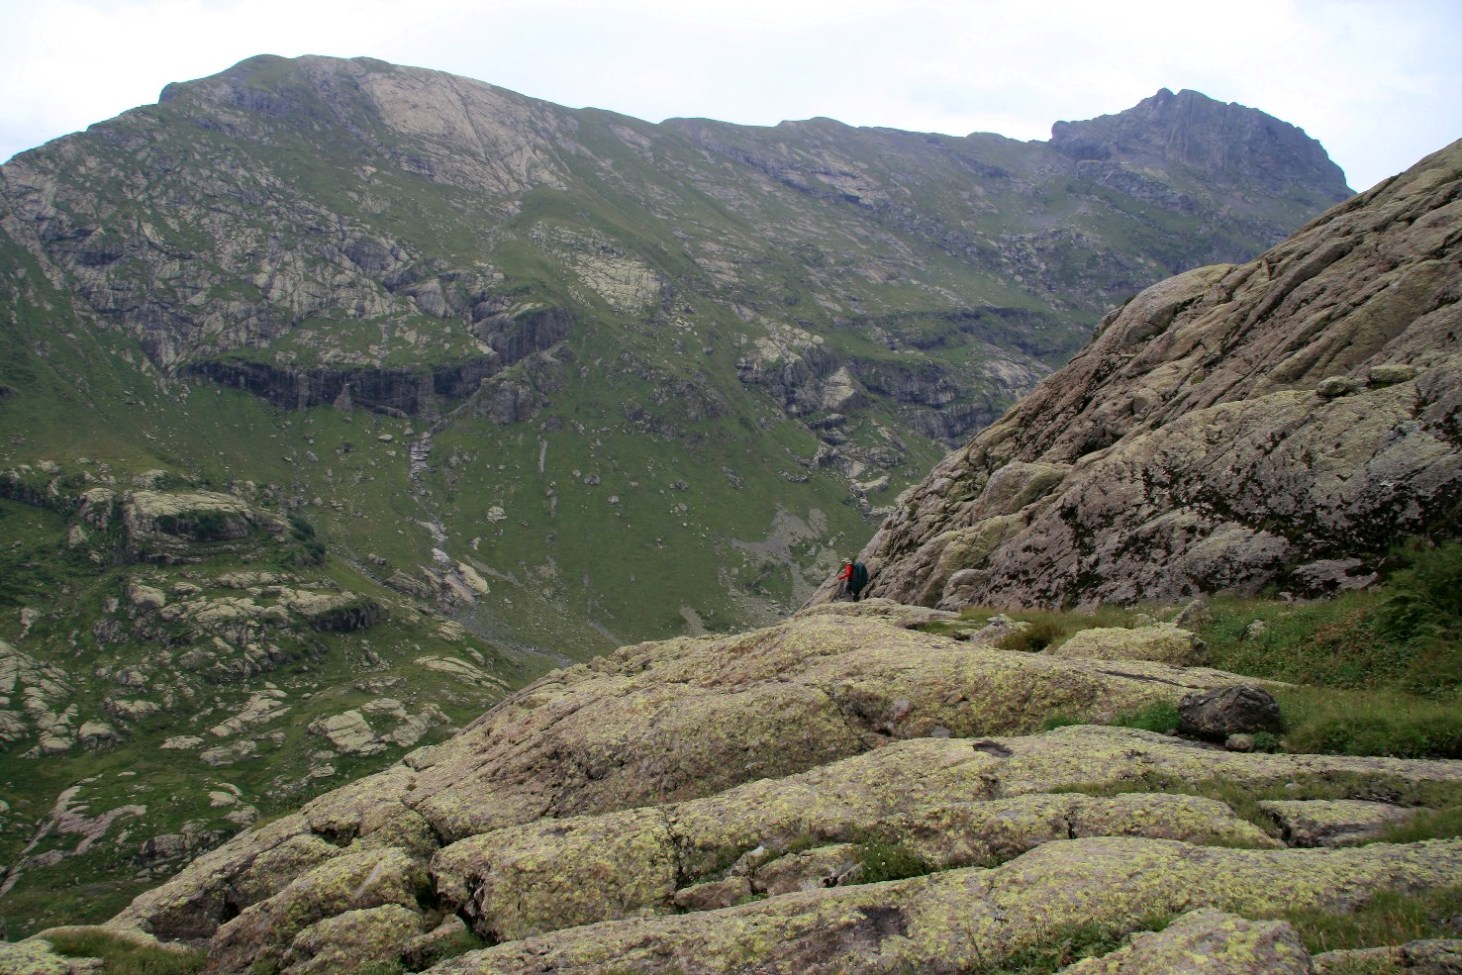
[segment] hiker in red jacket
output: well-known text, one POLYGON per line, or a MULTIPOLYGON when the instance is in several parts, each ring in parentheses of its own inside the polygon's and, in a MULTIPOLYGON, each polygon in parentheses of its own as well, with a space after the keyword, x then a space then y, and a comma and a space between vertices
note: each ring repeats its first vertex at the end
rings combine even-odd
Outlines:
POLYGON ((839 581, 840 586, 837 598, 850 597, 852 601, 857 602, 868 581, 867 571, 861 562, 849 559, 844 561, 842 569, 837 577, 839 581))

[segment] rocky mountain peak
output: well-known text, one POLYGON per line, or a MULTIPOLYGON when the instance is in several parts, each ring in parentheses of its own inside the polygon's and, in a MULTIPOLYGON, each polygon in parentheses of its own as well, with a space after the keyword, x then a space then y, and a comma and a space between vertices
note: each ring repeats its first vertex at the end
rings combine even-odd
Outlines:
POLYGON ((1295 126, 1259 111, 1236 103, 1225 104, 1194 90, 1171 91, 1165 88, 1126 111, 1079 122, 1058 122, 1053 126, 1051 146, 1075 159, 1095 162, 1176 163, 1204 171, 1221 173, 1271 188, 1293 182, 1322 186, 1334 203, 1352 195, 1341 169, 1331 161, 1320 143, 1295 126))

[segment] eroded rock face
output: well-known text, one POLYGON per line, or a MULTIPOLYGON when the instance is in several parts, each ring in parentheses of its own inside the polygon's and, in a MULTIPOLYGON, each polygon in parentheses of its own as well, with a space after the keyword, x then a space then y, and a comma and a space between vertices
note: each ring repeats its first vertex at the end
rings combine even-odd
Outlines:
POLYGON ((1104 319, 1088 348, 904 496, 861 556, 873 572, 870 594, 931 606, 1079 604, 1177 599, 1199 592, 1251 592, 1270 584, 1298 594, 1320 594, 1370 584, 1377 560, 1397 538, 1412 534, 1459 537, 1455 506, 1462 493, 1462 352, 1457 341, 1462 320, 1462 142, 1323 216, 1252 263, 1199 268, 1153 286, 1104 319))

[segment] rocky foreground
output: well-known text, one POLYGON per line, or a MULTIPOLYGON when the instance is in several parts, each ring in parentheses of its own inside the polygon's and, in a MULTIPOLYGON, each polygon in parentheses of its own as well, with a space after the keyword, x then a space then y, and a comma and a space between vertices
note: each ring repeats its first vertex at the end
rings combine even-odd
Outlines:
POLYGON ((209 971, 349 972, 372 960, 458 973, 978 972, 1084 923, 1121 935, 1176 916, 1176 922, 1074 972, 1172 971, 1171 958, 1202 957, 1205 971, 1310 972, 1312 961, 1288 924, 1269 920, 1283 908, 1356 909, 1377 892, 1445 888, 1462 876, 1462 841, 1374 843, 1384 825, 1462 798, 1462 763, 1241 752, 1098 722, 1246 680, 1215 670, 1142 659, 1183 631, 1169 625, 1106 633, 1085 655, 1004 651, 984 643, 991 631, 956 630, 953 637, 910 628, 947 615, 879 600, 819 607, 773 627, 735 636, 645 643, 552 675, 511 696, 450 742, 411 753, 399 764, 244 833, 135 901, 106 927, 131 936, 207 945, 209 971), (1204 793, 1224 782, 1234 795, 1280 790, 1256 818, 1204 793), (915 876, 880 883, 879 863, 894 860, 915 876), (1090 723, 1039 731, 1053 716, 1090 723))

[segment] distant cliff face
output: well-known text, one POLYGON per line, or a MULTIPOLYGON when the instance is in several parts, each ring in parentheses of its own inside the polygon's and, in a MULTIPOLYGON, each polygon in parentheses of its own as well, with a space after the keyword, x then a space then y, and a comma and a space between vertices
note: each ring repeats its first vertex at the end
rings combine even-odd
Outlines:
POLYGON ((1231 103, 1225 105, 1189 89, 1175 94, 1165 88, 1128 111, 1087 121, 1055 123, 1052 134, 1051 147, 1092 165, 1088 171, 1093 175, 1114 170, 1125 164, 1134 167, 1178 164, 1209 173, 1219 173, 1239 186, 1277 190, 1286 184, 1305 183, 1337 202, 1351 195, 1342 175, 1319 144, 1301 130, 1254 109, 1231 103))
POLYGON ((1193 593, 1277 587, 1303 596, 1367 585, 1386 550, 1409 534, 1455 539, 1462 527, 1462 142, 1326 215, 1251 263, 1200 268, 1153 286, 1104 319, 1090 346, 904 496, 865 551, 876 594, 947 608, 976 604, 1081 604, 1170 599, 1193 593))

